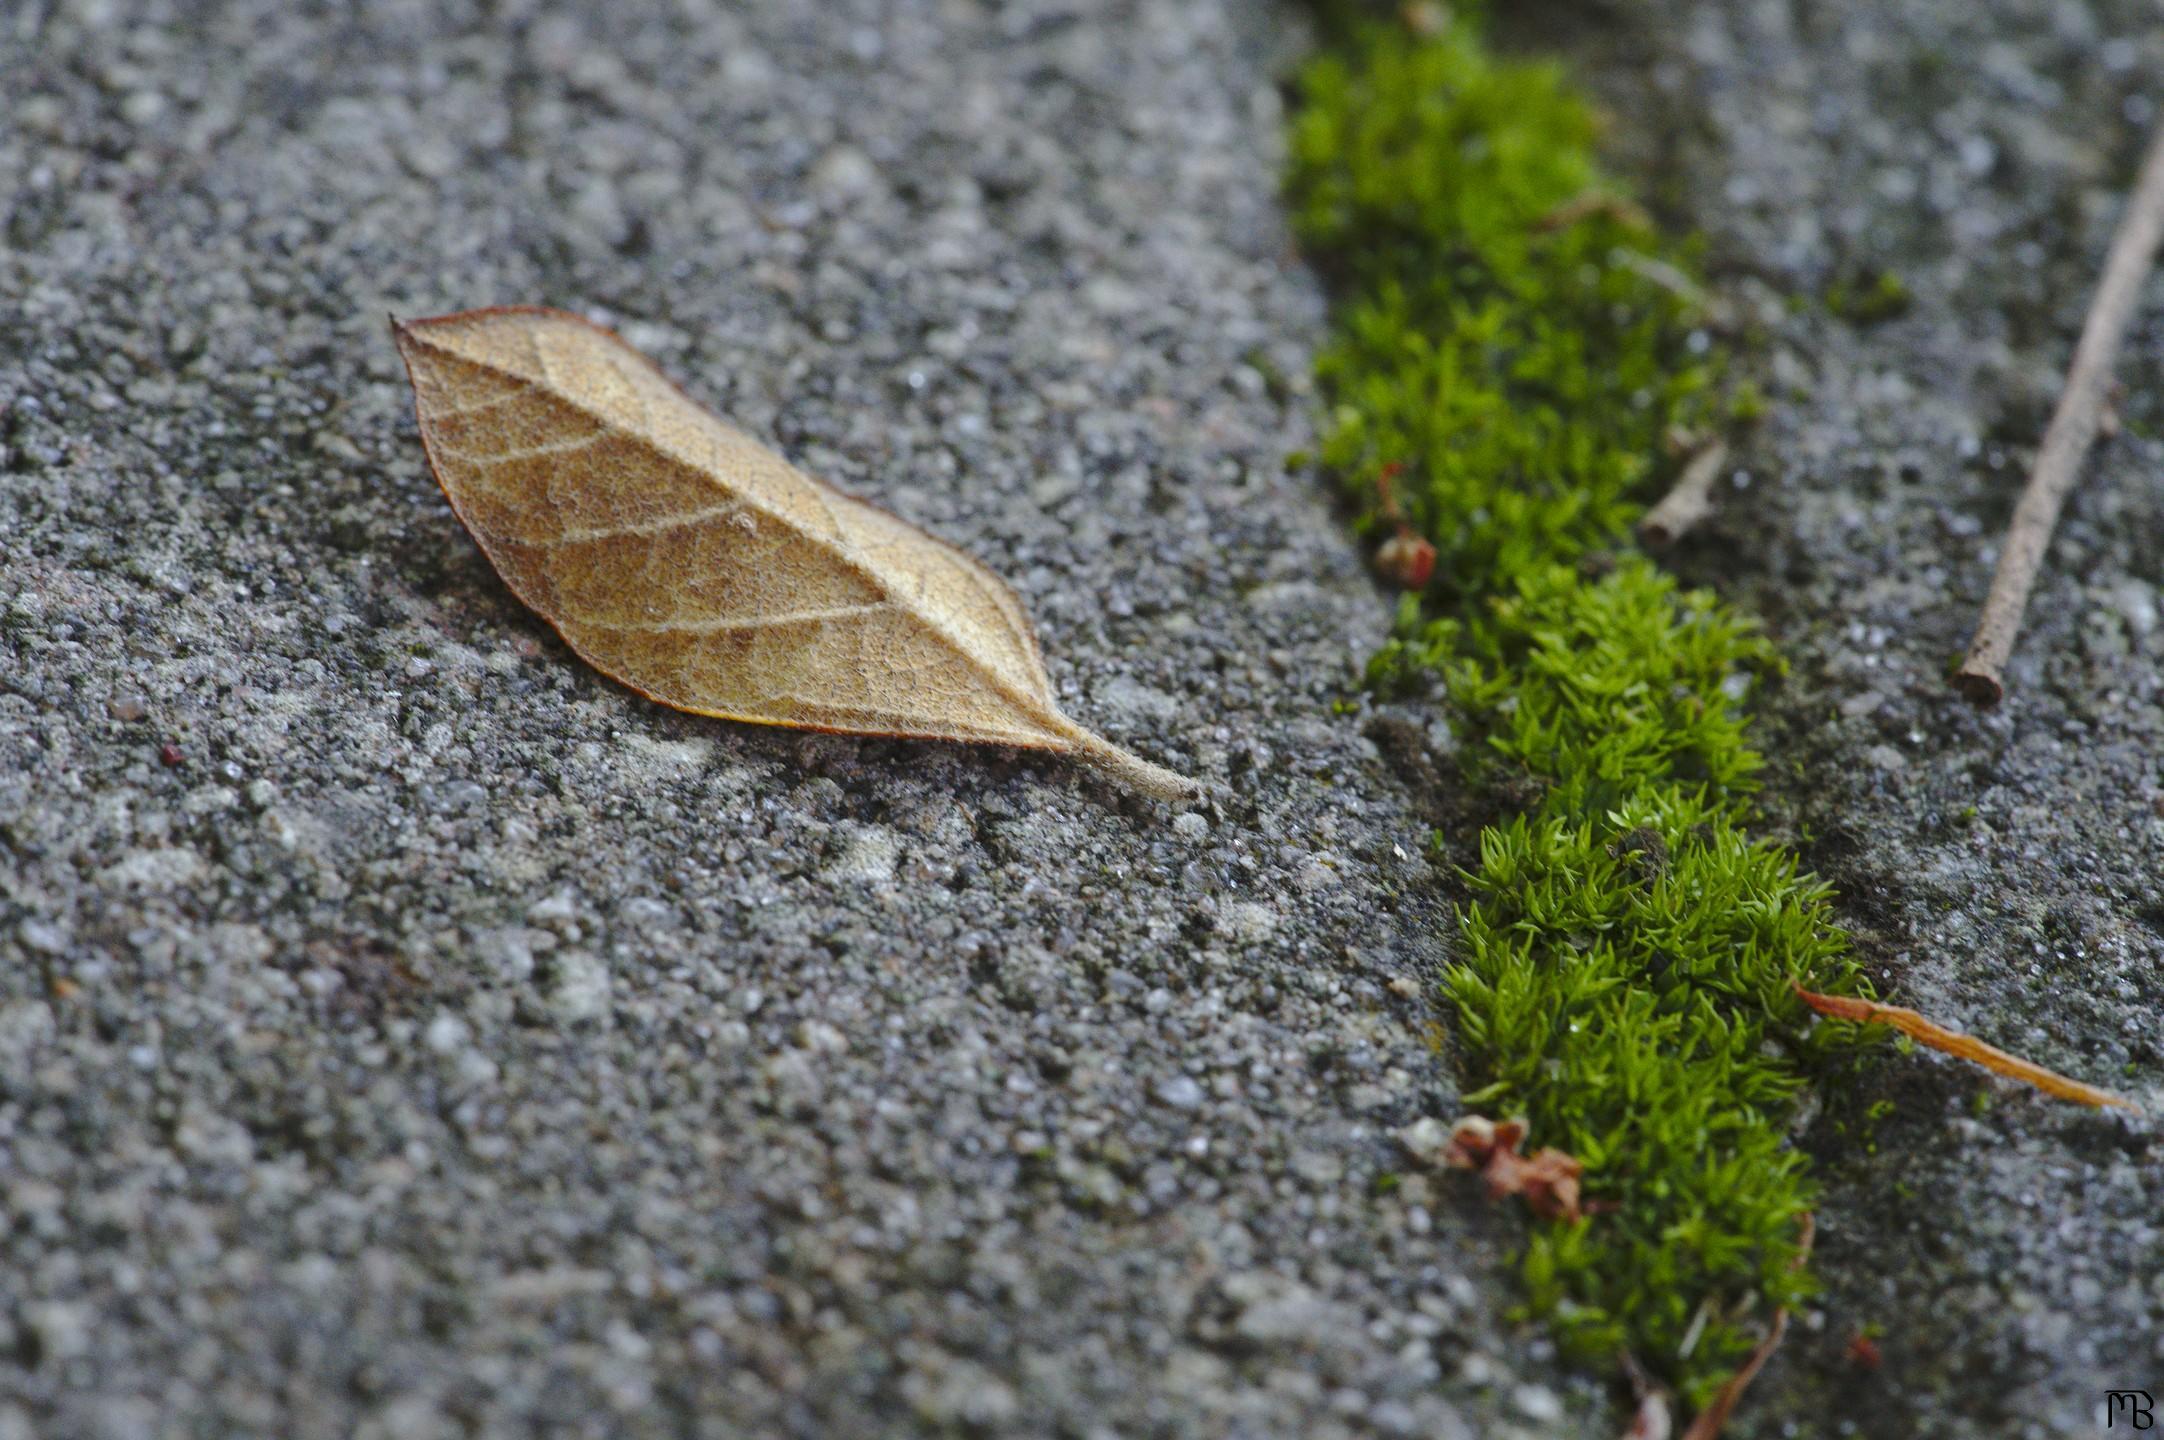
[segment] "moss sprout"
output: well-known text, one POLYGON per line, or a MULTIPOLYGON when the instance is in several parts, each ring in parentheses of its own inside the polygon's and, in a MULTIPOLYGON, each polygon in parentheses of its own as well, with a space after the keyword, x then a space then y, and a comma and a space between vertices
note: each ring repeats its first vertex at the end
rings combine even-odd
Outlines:
POLYGON ((1858 324, 1873 324, 1897 318, 1910 310, 1913 298, 1905 282, 1892 271, 1878 270, 1854 279, 1837 280, 1826 289, 1824 299, 1827 310, 1836 316, 1858 324))

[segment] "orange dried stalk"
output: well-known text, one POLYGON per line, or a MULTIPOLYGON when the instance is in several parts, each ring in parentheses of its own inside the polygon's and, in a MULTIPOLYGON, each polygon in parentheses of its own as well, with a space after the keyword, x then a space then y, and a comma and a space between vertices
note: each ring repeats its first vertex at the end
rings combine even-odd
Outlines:
POLYGON ((1791 982, 1796 995, 1819 1013, 1853 1022, 1888 1024, 1924 1045, 2026 1083, 2050 1095, 2089 1106, 2139 1109, 2131 1100, 2072 1079, 2015 1056, 1968 1035, 1946 1029, 1911 1009, 1854 998, 1815 993, 1791 982))
POLYGON ((1539 218, 1534 227, 1537 231, 1548 232, 1563 229, 1595 216, 1605 216, 1631 231, 1650 232, 1656 229, 1653 220, 1643 207, 1625 196, 1605 191, 1591 190, 1563 203, 1539 218))

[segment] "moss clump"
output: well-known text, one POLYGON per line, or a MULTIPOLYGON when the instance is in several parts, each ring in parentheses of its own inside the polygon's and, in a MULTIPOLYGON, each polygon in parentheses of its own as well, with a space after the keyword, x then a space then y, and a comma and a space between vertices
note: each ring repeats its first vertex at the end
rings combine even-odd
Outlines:
POLYGON ((1359 28, 1306 72, 1288 186, 1298 231, 1341 288, 1335 339, 1317 364, 1330 409, 1321 457, 1375 524, 1409 524, 1437 547, 1437 581, 1404 601, 1397 637, 1370 665, 1378 686, 1443 683, 1480 755, 1471 775, 1540 783, 1533 810, 1485 830, 1469 866, 1458 959, 1446 976, 1474 1105, 1529 1117, 1534 1143, 1562 1146, 1584 1161, 1595 1215, 1536 1229, 1523 1265, 1532 1303, 1581 1354, 1606 1357, 1621 1345, 1700 1400, 1749 1350, 1754 1324, 1809 1289, 1796 1249, 1811 1186, 1784 1130, 1798 1092, 1813 1071, 1859 1039, 1852 1027, 1814 1024, 1789 984, 1850 993, 1861 983, 1822 886, 1800 873, 1793 856, 1744 832, 1759 755, 1747 745, 1743 700, 1780 663, 1756 627, 1705 593, 1682 591, 1638 554, 1615 555, 1668 430, 1715 419, 1719 359, 1695 332, 1689 255, 1653 236, 1626 204, 1583 202, 1612 192, 1594 165, 1592 115, 1552 67, 1496 60, 1463 22, 1417 40, 1394 28, 1359 28))
MULTIPOLYGON (((1745 800, 1761 758, 1745 744, 1741 704, 1755 678, 1778 663, 1755 629, 1704 593, 1683 593, 1642 559, 1633 556, 1596 581, 1555 566, 1534 573, 1475 626, 1427 626, 1428 646, 1456 628, 1450 654, 1433 656, 1494 760, 1550 782, 1538 809, 1482 834, 1460 960, 1445 977, 1482 1105, 1527 1116, 1546 1143, 1564 1143, 1588 1165, 1592 1193, 1616 1207, 1582 1224, 1536 1234, 1524 1265, 1533 1302, 1583 1354, 1604 1355, 1625 1344, 1688 1386, 1717 1381, 1749 1345, 1744 1329, 1721 1319, 1703 1327, 1686 1357, 1684 1344, 1700 1304, 1792 1303, 1809 1281, 1795 1266, 1798 1217, 1811 1206, 1809 1185, 1781 1122, 1808 1072, 1854 1032, 1815 1024, 1789 987, 1852 990, 1857 974, 1819 884, 1799 874, 1793 856, 1744 833, 1745 800)), ((1404 665, 1403 646, 1378 662, 1404 665)))
POLYGON ((1746 745, 1739 701, 1758 675, 1779 670, 1778 658, 1753 625, 1703 592, 1678 593, 1673 581, 1639 556, 1630 556, 1601 578, 1588 580, 1576 568, 1550 564, 1525 569, 1469 623, 1450 617, 1427 619, 1409 609, 1401 638, 1391 641, 1368 667, 1371 680, 1387 688, 1434 671, 1447 678, 1449 694, 1494 755, 1556 784, 1548 802, 1573 813, 1605 813, 1652 787, 1698 786, 1720 796, 1746 793, 1762 762, 1746 745))
POLYGON ((1482 596, 1535 563, 1566 561, 1606 544, 1638 515, 1638 495, 1669 430, 1698 428, 1711 418, 1718 369, 1693 321, 1693 288, 1631 206, 1616 203, 1592 162, 1593 115, 1551 66, 1495 64, 1463 26, 1421 44, 1372 28, 1344 55, 1327 55, 1310 65, 1292 132, 1289 189, 1296 232, 1341 289, 1336 335, 1316 366, 1333 405, 1319 458, 1365 506, 1364 527, 1392 510, 1436 543, 1443 558, 1433 588, 1446 600, 1482 596))

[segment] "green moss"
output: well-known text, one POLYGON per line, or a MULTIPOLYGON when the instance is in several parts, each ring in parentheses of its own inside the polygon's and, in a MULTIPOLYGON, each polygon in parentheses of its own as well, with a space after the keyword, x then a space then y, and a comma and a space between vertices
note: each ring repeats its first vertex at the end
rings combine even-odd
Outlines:
POLYGON ((1523 1264, 1531 1307, 1581 1354, 1606 1359, 1621 1345, 1699 1400, 1737 1364, 1769 1310, 1809 1291, 1796 1246, 1812 1188, 1785 1130, 1801 1086, 1860 1038, 1854 1027, 1813 1021, 1790 985, 1854 993, 1861 981, 1821 886, 1783 849, 1748 836, 1749 796, 1764 761, 1747 743, 1744 701, 1781 663, 1756 627, 1706 593, 1681 590, 1640 555, 1618 552, 1671 431, 1752 416, 1764 402, 1746 386, 1723 398, 1720 357, 1697 330, 1692 255, 1648 232, 1616 190, 1595 164, 1592 114, 1553 67, 1495 60, 1464 22, 1417 41, 1396 28, 1353 28, 1305 74, 1287 188, 1298 233, 1339 290, 1335 337, 1316 366, 1328 407, 1320 459, 1359 505, 1364 528, 1411 526, 1437 547, 1436 582, 1403 600, 1396 638, 1371 662, 1370 681, 1386 689, 1443 687, 1477 756, 1468 776, 1503 797, 1537 782, 1534 808, 1481 833, 1477 855, 1459 855, 1471 893, 1445 989, 1456 1013, 1470 1104, 1531 1120, 1533 1143, 1562 1146, 1582 1159, 1597 1212, 1581 1222, 1536 1225, 1523 1264))
POLYGON ((1892 271, 1881 270, 1850 280, 1838 280, 1827 288, 1824 298, 1828 310, 1838 317, 1860 324, 1872 324, 1895 318, 1907 312, 1912 303, 1912 296, 1905 283, 1892 271))
POLYGON ((1708 423, 1717 371, 1697 330, 1686 257, 1666 254, 1592 164, 1593 116, 1552 67, 1494 64, 1463 25, 1425 44, 1370 28, 1349 55, 1324 57, 1309 67, 1292 133, 1288 189, 1296 232, 1341 289, 1336 337, 1317 362, 1332 407, 1319 458, 1363 504, 1362 528, 1374 527, 1392 507, 1440 547, 1435 589, 1449 598, 1479 597, 1535 562, 1569 560, 1606 543, 1637 516, 1643 487, 1667 433, 1708 423))
POLYGON ((1575 568, 1549 564, 1527 568, 1469 624, 1450 617, 1423 621, 1416 612, 1370 665, 1370 680, 1389 687, 1435 671, 1447 677, 1450 696, 1494 754, 1560 786, 1550 799, 1573 812, 1602 813, 1656 785, 1708 786, 1721 795, 1743 793, 1763 762, 1745 745, 1738 701, 1757 675, 1778 670, 1780 662, 1754 627, 1703 592, 1678 593, 1672 580, 1634 555, 1600 578, 1589 581, 1575 568))

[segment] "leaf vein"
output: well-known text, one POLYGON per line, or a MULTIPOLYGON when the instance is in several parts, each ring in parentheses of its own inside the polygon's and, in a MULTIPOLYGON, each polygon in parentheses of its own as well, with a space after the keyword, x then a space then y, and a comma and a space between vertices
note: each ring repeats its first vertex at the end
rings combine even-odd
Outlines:
POLYGON ((543 549, 622 537, 659 534, 682 527, 730 517, 746 508, 740 503, 730 503, 644 521, 602 526, 565 528, 556 538, 536 543, 543 549))
POLYGON ((861 604, 821 608, 746 617, 725 617, 695 620, 640 622, 591 622, 596 628, 647 633, 705 633, 756 630, 801 623, 816 623, 854 618, 890 609, 889 602, 880 601, 861 604))

